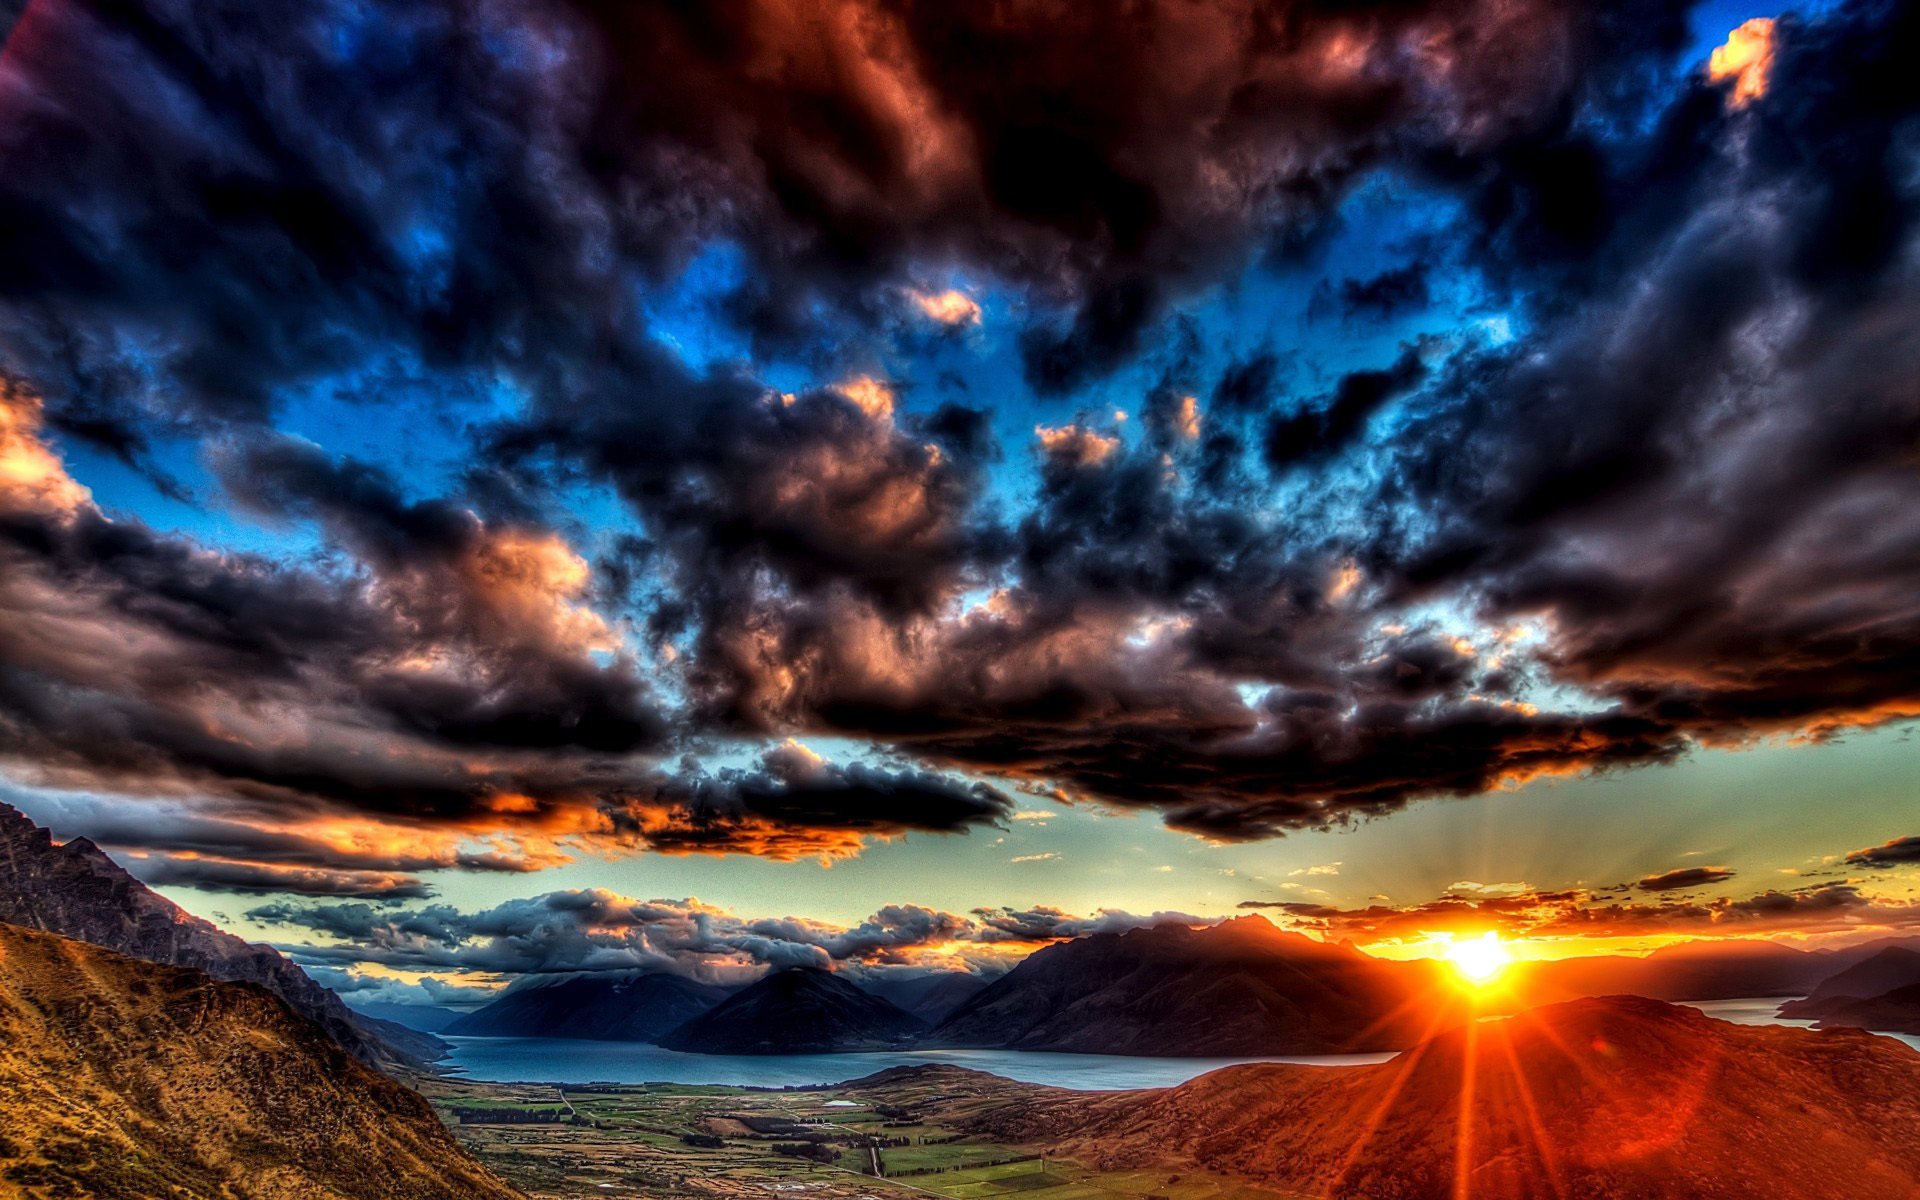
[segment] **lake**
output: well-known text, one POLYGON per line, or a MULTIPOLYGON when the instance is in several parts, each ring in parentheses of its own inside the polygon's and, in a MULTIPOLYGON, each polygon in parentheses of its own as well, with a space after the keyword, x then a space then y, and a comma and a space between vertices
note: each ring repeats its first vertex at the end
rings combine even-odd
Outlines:
POLYGON ((839 1083, 895 1066, 946 1064, 988 1072, 1011 1079, 1079 1090, 1131 1089, 1171 1086, 1221 1067, 1249 1062, 1281 1062, 1328 1066, 1348 1066, 1387 1061, 1391 1053, 1267 1058, 1154 1058, 996 1050, 941 1050, 769 1056, 728 1056, 679 1053, 643 1043, 534 1038, 446 1037, 455 1049, 439 1065, 461 1069, 470 1078, 492 1081, 535 1081, 577 1085, 594 1082, 631 1083, 729 1084, 765 1087, 839 1083))
MULTIPOLYGON (((1253 1062, 1277 1062, 1336 1067, 1381 1063, 1394 1057, 1391 1053, 1261 1058, 1155 1058, 990 1050, 943 1050, 822 1054, 769 1057, 683 1054, 643 1043, 533 1038, 444 1037, 455 1049, 440 1065, 459 1069, 471 1078, 490 1081, 534 1081, 576 1085, 598 1082, 627 1083, 727 1084, 766 1087, 839 1083, 894 1066, 950 1064, 1022 1081, 1078 1090, 1133 1089, 1172 1086, 1221 1067, 1253 1062)), ((1691 1007, 1736 1024, 1774 1024, 1807 1028, 1811 1022, 1780 1019, 1773 1014, 1785 1000, 1777 997, 1694 1002, 1691 1007)), ((1885 1034, 1914 1047, 1920 1050, 1920 1036, 1885 1034)))
MULTIPOLYGON (((1776 1025, 1811 1029, 1813 1021, 1782 1018, 1774 1015, 1778 1008, 1792 998, 1774 997, 1693 1002, 1687 1003, 1711 1016, 1737 1024, 1756 1025, 1776 1025)), ((1890 1037, 1920 1051, 1920 1036, 1876 1031, 1881 1036, 1890 1037)))

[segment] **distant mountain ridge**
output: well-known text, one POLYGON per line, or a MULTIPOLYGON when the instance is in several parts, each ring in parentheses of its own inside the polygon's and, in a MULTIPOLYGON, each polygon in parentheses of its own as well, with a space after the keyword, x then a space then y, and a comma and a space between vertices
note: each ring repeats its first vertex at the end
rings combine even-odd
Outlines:
POLYGON ((1252 1056, 1394 1050, 1410 1045, 1432 1026, 1436 1011, 1459 1001, 1433 964, 1392 962, 1279 929, 1262 917, 1250 916, 1199 929, 1171 924, 1085 937, 1041 948, 946 1017, 923 1040, 923 1045, 1165 1056, 1252 1056))
POLYGON ((931 1026, 936 1024, 987 987, 993 980, 969 972, 957 971, 940 971, 903 979, 880 975, 859 980, 857 985, 869 993, 886 1000, 931 1026))
POLYGON ((926 1028, 921 1021, 885 1000, 865 992, 828 971, 811 968, 790 968, 773 972, 660 1039, 665 1048, 696 1053, 753 1055, 812 1053, 895 1048, 926 1028))
POLYGON ((997 1139, 1038 1145, 1104 1170, 1201 1168, 1295 1195, 1406 1200, 1548 1200, 1913 1200, 1920 1183, 1920 1052, 1870 1033, 1732 1025, 1686 1007, 1634 996, 1578 1000, 1451 1030, 1379 1065, 1338 1069, 1276 1064, 1235 1065, 1174 1088, 1117 1093, 1029 1093, 979 1113, 974 1128, 997 1139))
POLYGON ((60 935, 0 924, 0 1150, 0 1195, 130 1200, 164 1197, 199 1200, 511 1200, 519 1195, 466 1154, 422 1097, 355 1060, 344 1048, 259 984, 217 982, 198 970, 150 963, 60 935))
POLYGON ((1910 984, 1870 997, 1832 996, 1819 1000, 1807 1000, 1784 1006, 1780 1015, 1800 1019, 1812 1019, 1821 1030, 1847 1028, 1920 1035, 1920 984, 1910 984))
POLYGON ((431 1035, 352 1011, 336 996, 271 947, 250 943, 182 910, 129 874, 87 838, 56 845, 49 832, 12 807, 0 802, 0 922, 64 935, 150 962, 194 968, 220 980, 259 984, 317 1025, 365 1063, 421 1066, 445 1053, 447 1045, 431 1035))
POLYGON ((1646 956, 1599 955, 1519 964, 1509 970, 1516 990, 1545 1001, 1570 997, 1624 994, 1673 1001, 1694 1001, 1757 997, 1803 995, 1852 957, 1828 952, 1813 952, 1763 941, 1681 943, 1663 947, 1646 956))
POLYGON ((1838 998, 1869 998, 1900 988, 1920 983, 1920 951, 1904 946, 1890 946, 1871 956, 1825 978, 1806 997, 1807 1001, 1817 1002, 1838 998))
POLYGON ((1818 1028, 1860 1028, 1889 1032, 1920 1033, 1920 952, 1906 946, 1889 946, 1822 981, 1808 997, 1782 1005, 1779 1016, 1814 1021, 1818 1028))
POLYGON ((452 1022, 443 1032, 456 1036, 511 1036, 654 1042, 724 1001, 733 990, 668 974, 629 971, 598 974, 573 974, 530 979, 511 986, 489 1004, 452 1022))

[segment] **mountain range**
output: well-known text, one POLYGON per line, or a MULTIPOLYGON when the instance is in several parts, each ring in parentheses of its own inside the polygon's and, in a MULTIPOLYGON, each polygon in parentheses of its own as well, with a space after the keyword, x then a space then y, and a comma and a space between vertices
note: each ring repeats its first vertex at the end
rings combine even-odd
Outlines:
POLYGON ((921 1045, 1169 1056, 1248 1056, 1395 1050, 1410 1045, 1459 994, 1444 983, 1433 964, 1389 962, 1279 929, 1263 917, 1249 916, 1201 929, 1167 925, 1089 936, 1041 948, 950 1014, 922 1040, 921 1045))
POLYGON ((69 938, 0 923, 0 1195, 117 1199, 190 1197, 226 1200, 510 1200, 518 1194, 465 1154, 423 1098, 360 1062, 276 995, 253 982, 222 983, 197 970, 149 963, 69 938))
POLYGON ((1779 1016, 1816 1021, 1818 1028, 1864 1028, 1889 1032, 1920 1033, 1920 952, 1904 946, 1890 946, 1821 982, 1806 998, 1782 1005, 1779 1016))
POLYGON ((496 1000, 448 1025, 444 1032, 457 1036, 513 1036, 656 1042, 689 1020, 704 1014, 732 994, 731 990, 669 974, 630 972, 536 976, 508 987, 496 1000))
POLYGON ((61 844, 17 810, 0 802, 0 922, 60 934, 150 962, 195 968, 218 980, 253 983, 265 988, 319 1027, 361 1061, 374 1065, 421 1066, 446 1053, 447 1045, 434 1036, 354 1011, 273 948, 244 941, 179 908, 125 871, 88 839, 80 838, 61 844))
MULTIPOLYGON (((442 1026, 447 1034, 646 1041, 693 1052, 736 1054, 804 1053, 916 1045, 1169 1056, 1257 1056, 1399 1050, 1466 1014, 1464 1001, 1443 965, 1390 961, 1279 929, 1257 915, 1200 928, 1171 925, 1092 935, 1042 948, 996 979, 956 971, 907 976, 871 971, 859 979, 816 970, 776 972, 740 990, 659 973, 623 972, 552 976, 521 982, 473 1013, 416 1015, 353 1010, 274 949, 235 938, 153 892, 84 837, 62 844, 17 811, 0 803, 0 921, 62 934, 149 961, 199 969, 217 979, 256 983, 278 996, 366 1064, 416 1069, 445 1054, 447 1043, 414 1025, 442 1026)), ((1639 957, 1608 956, 1514 965, 1494 1008, 1515 1011, 1581 996, 1620 994, 1691 1000, 1772 995, 1809 997, 1784 1006, 1782 1016, 1894 1031, 1920 1030, 1920 949, 1886 940, 1839 951, 1804 951, 1767 942, 1685 943, 1639 957)))
POLYGON ((1896 1041, 1860 1032, 1741 1026, 1709 1018, 1695 1009, 1634 996, 1576 1001, 1455 1028, 1379 1065, 1339 1069, 1275 1064, 1228 1067, 1171 1089, 1104 1093, 1024 1090, 1015 1102, 987 1106, 974 1117, 974 1128, 998 1139, 1034 1144, 1101 1169, 1197 1167, 1290 1194, 1406 1200, 1547 1200, 1552 1197, 1594 1200, 1910 1200, 1920 1194, 1920 1054, 1896 1041))
POLYGON ((799 967, 775 971, 666 1035, 659 1043, 667 1048, 686 1052, 728 1054, 792 1054, 896 1048, 924 1030, 925 1024, 888 1001, 867 993, 827 970, 799 967))

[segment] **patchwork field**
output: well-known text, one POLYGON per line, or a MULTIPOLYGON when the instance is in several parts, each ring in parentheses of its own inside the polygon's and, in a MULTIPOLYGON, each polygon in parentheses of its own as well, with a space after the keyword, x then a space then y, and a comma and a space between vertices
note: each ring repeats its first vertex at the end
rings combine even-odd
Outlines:
POLYGON ((625 1196, 809 1200, 986 1200, 1009 1195, 1025 1200, 1279 1200, 1278 1194, 1199 1172, 1102 1172, 1048 1153, 1046 1147, 996 1142, 966 1133, 967 1116, 983 1107, 1017 1100, 1025 1086, 964 1072, 921 1072, 827 1088, 779 1091, 669 1084, 577 1087, 432 1079, 420 1084, 459 1140, 504 1177, 540 1200, 625 1196))

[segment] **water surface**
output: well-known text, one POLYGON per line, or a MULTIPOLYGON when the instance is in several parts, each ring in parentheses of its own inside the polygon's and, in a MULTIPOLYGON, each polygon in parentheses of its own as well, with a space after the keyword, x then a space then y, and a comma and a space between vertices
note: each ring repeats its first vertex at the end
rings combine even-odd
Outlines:
POLYGON ((939 1050, 771 1056, 688 1055, 641 1043, 534 1038, 445 1037, 455 1050, 440 1065, 460 1069, 471 1078, 493 1081, 536 1081, 568 1084, 657 1082, 775 1087, 843 1082, 894 1066, 951 1064, 1018 1080, 1080 1090, 1127 1089, 1171 1086, 1221 1067, 1251 1062, 1279 1062, 1328 1066, 1351 1066, 1387 1061, 1391 1053, 1261 1058, 1159 1058, 989 1050, 939 1050))
MULTIPOLYGON (((455 1049, 440 1065, 458 1069, 471 1078, 490 1081, 535 1081, 565 1084, 651 1082, 781 1087, 845 1082, 893 1066, 951 1064, 1016 1080, 1078 1090, 1134 1089, 1172 1086, 1221 1067, 1254 1062, 1275 1062, 1337 1067, 1379 1063, 1393 1058, 1391 1053, 1257 1058, 1174 1058, 1111 1056, 999 1050, 938 1050, 770 1056, 687 1055, 644 1043, 535 1038, 444 1037, 455 1049)), ((1809 1027, 1812 1022, 1783 1019, 1774 1014, 1788 998, 1772 997, 1693 1002, 1689 1005, 1717 1018, 1740 1024, 1809 1027)), ((1882 1034, 1920 1050, 1920 1036, 1882 1034)))
MULTIPOLYGON (((1783 1018, 1776 1015, 1779 1008, 1794 997, 1767 997, 1688 1002, 1688 1006, 1694 1007, 1710 1016, 1737 1024, 1750 1025, 1776 1025, 1807 1029, 1813 1028, 1814 1021, 1783 1018)), ((1893 1039, 1920 1050, 1920 1036, 1882 1031, 1871 1031, 1893 1039)))

